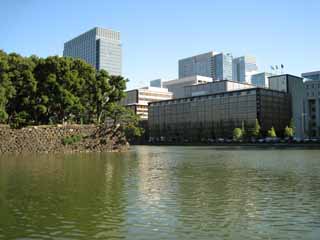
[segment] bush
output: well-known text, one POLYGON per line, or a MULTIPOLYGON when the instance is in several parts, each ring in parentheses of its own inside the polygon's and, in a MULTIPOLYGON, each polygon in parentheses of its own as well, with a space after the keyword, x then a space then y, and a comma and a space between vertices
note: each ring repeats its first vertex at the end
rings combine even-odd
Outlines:
POLYGON ((268 137, 275 138, 277 137, 276 132, 273 126, 269 131, 268 129, 268 137))
POLYGON ((71 145, 81 141, 83 139, 83 135, 70 135, 72 136, 68 136, 62 139, 63 146, 64 145, 71 145))
POLYGON ((243 137, 243 133, 242 129, 238 128, 235 128, 233 131, 233 137, 235 140, 239 140, 243 137))
POLYGON ((22 128, 27 126, 28 124, 29 114, 27 112, 23 111, 21 112, 20 112, 14 116, 10 122, 10 127, 16 129, 22 128))

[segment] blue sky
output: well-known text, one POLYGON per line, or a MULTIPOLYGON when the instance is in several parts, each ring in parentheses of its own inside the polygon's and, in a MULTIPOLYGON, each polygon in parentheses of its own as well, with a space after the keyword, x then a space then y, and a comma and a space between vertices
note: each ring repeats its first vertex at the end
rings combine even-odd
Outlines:
POLYGON ((21 0, 0 0, 0 48, 8 52, 17 52, 26 56, 34 54, 44 57, 51 55, 62 55, 63 43, 81 33, 96 26, 114 29, 121 32, 123 47, 123 74, 130 79, 128 88, 144 85, 150 80, 157 78, 171 79, 177 77, 178 71, 178 59, 212 50, 230 52, 235 56, 246 55, 256 56, 261 71, 269 70, 270 66, 283 63, 286 68, 286 72, 293 74, 320 69, 320 0, 241 0, 195 0, 191 1, 171 0, 154 1, 150 0, 21 0))

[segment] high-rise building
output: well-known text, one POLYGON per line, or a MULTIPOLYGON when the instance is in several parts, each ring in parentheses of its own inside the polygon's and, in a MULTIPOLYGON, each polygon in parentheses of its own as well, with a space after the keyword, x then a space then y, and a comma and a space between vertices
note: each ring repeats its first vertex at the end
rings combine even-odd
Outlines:
POLYGON ((180 79, 197 75, 202 76, 209 77, 215 80, 232 80, 232 55, 228 53, 227 54, 221 53, 217 53, 212 51, 210 52, 194 56, 179 60, 179 79, 180 79))
POLYGON ((94 67, 98 70, 103 69, 107 71, 111 75, 121 75, 122 71, 122 48, 120 40, 120 33, 112 30, 96 27, 80 35, 65 43, 64 46, 63 56, 83 59, 94 67))
POLYGON ((301 77, 302 76, 304 78, 306 78, 312 80, 319 80, 320 82, 320 71, 316 71, 312 72, 302 73, 301 77))
POLYGON ((232 64, 233 58, 231 54, 227 53, 228 54, 220 53, 213 57, 214 68, 213 69, 213 79, 216 80, 231 80, 233 79, 232 72, 232 64))
POLYGON ((233 80, 236 81, 244 83, 251 83, 251 76, 256 73, 257 73, 258 68, 256 62, 256 58, 251 56, 241 56, 243 57, 234 58, 233 61, 233 80))
POLYGON ((259 87, 264 87, 268 88, 269 86, 269 77, 273 76, 274 74, 266 72, 260 72, 262 73, 253 74, 251 77, 251 84, 259 87))

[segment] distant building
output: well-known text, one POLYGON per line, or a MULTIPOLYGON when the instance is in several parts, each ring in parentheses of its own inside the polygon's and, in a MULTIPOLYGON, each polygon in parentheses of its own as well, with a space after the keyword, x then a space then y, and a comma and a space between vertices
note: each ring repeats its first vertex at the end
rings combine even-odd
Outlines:
POLYGON ((222 80, 233 80, 232 71, 232 62, 233 58, 231 54, 227 53, 228 54, 221 53, 219 54, 218 54, 213 57, 214 61, 214 65, 213 78, 215 81, 222 80))
POLYGON ((317 80, 308 80, 304 82, 305 87, 306 91, 306 99, 307 97, 306 104, 306 127, 308 130, 308 135, 311 137, 320 137, 320 83, 319 79, 315 79, 317 80))
POLYGON ((215 81, 203 84, 194 85, 186 86, 184 87, 185 91, 185 97, 189 97, 205 95, 217 93, 226 92, 245 89, 254 88, 256 87, 250 84, 243 83, 227 80, 223 80, 221 81, 215 81))
POLYGON ((211 138, 226 137, 232 137, 233 128, 245 126, 247 131, 252 130, 257 118, 261 126, 261 130, 265 135, 272 125, 280 136, 291 120, 291 114, 290 95, 285 92, 260 88, 253 88, 234 91, 184 98, 155 102, 149 104, 149 118, 148 122, 151 139, 165 139, 165 141, 193 142, 211 138))
POLYGON ((172 99, 173 95, 172 93, 168 91, 169 90, 164 88, 150 87, 146 87, 142 88, 126 91, 126 97, 121 101, 121 105, 123 105, 131 109, 138 115, 139 115, 141 120, 147 120, 148 118, 148 103, 158 101, 172 99))
POLYGON ((251 76, 256 73, 257 73, 258 68, 256 62, 256 58, 251 56, 241 56, 243 57, 234 58, 233 61, 233 80, 236 81, 243 83, 251 83, 251 76))
POLYGON ((300 75, 304 78, 308 78, 307 79, 320 81, 320 71, 313 71, 315 72, 302 73, 302 75, 300 75))
POLYGON ((306 129, 306 124, 305 105, 306 95, 304 83, 302 78, 295 76, 287 74, 280 75, 274 76, 269 77, 269 88, 272 89, 289 93, 291 97, 291 104, 292 118, 294 123, 295 129, 295 136, 300 138, 304 138, 307 134, 306 129))
POLYGON ((201 84, 205 83, 212 82, 212 78, 208 77, 200 76, 190 76, 184 78, 167 81, 164 81, 163 83, 163 87, 168 89, 169 91, 173 93, 173 97, 176 98, 180 98, 185 97, 185 92, 184 87, 187 86, 201 84))
POLYGON ((268 88, 269 86, 269 77, 274 76, 274 74, 266 72, 260 72, 262 73, 253 74, 251 77, 251 84, 259 87, 264 87, 268 88))
POLYGON ((111 75, 121 75, 122 71, 122 48, 120 40, 120 33, 115 31, 96 27, 84 33, 65 43, 64 46, 63 56, 83 59, 94 67, 99 70, 102 69, 106 70, 111 75))
POLYGON ((162 82, 164 81, 161 79, 154 79, 156 80, 151 80, 150 83, 150 87, 155 87, 162 88, 163 86, 162 82))
POLYGON ((217 53, 212 51, 207 53, 202 54, 186 58, 179 60, 179 79, 187 77, 195 76, 196 75, 209 77, 215 80, 232 80, 232 54, 217 53))

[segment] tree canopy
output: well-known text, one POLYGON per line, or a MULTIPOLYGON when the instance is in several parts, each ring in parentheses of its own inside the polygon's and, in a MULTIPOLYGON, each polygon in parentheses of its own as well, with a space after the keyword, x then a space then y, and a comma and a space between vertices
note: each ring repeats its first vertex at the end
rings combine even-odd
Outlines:
POLYGON ((68 121, 76 123, 93 123, 100 122, 107 112, 113 109, 115 104, 121 100, 125 95, 126 84, 127 80, 121 76, 110 76, 106 71, 102 70, 97 71, 83 60, 56 56, 44 58, 38 58, 37 56, 23 57, 15 53, 8 54, 0 50, 0 123, 7 123, 14 127, 21 127, 27 125, 32 125, 56 123, 62 123, 68 121))

